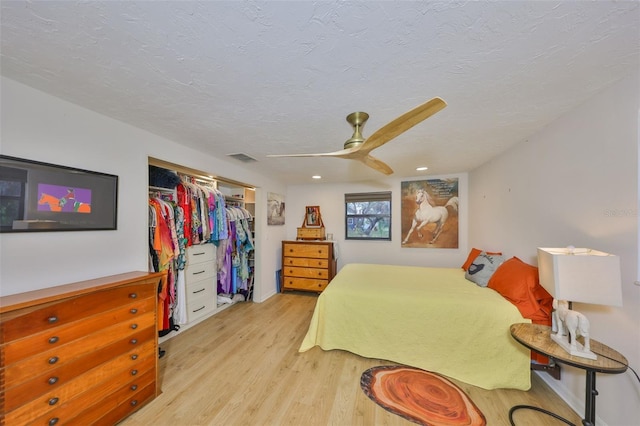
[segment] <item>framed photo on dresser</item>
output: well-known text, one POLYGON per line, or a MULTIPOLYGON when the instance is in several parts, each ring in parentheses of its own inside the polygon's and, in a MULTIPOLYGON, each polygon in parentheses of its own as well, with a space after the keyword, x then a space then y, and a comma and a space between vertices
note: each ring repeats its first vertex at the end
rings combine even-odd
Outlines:
POLYGON ((322 227, 322 221, 320 213, 320 209, 319 206, 306 206, 306 216, 305 223, 306 227, 322 227))

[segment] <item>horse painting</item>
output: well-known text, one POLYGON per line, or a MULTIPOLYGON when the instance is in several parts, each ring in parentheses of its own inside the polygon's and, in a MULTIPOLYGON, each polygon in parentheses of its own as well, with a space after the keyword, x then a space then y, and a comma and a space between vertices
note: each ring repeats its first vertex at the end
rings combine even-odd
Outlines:
POLYGON ((59 199, 53 196, 48 194, 42 193, 40 198, 38 202, 39 205, 45 205, 45 204, 49 206, 49 210, 55 212, 59 212, 62 210, 62 206, 59 199))
POLYGON ((406 244, 415 230, 421 240, 423 237, 421 229, 430 223, 435 223, 436 225, 432 238, 429 243, 434 244, 440 235, 449 216, 448 206, 457 211, 458 207, 458 196, 451 197, 444 206, 433 206, 431 196, 423 189, 416 190, 416 196, 415 200, 418 206, 412 220, 412 226, 401 244, 406 244))
POLYGON ((91 213, 91 205, 87 203, 83 203, 75 200, 66 196, 61 198, 57 198, 51 194, 42 193, 40 198, 38 202, 39 205, 48 205, 50 211, 55 212, 61 212, 66 205, 69 200, 73 200, 72 208, 67 210, 80 213, 91 213))

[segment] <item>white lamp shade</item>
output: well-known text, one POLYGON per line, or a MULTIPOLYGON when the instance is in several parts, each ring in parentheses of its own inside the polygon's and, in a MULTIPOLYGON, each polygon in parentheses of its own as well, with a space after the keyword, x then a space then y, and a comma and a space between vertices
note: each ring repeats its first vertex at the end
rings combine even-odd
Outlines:
POLYGON ((577 302, 616 306, 622 306, 622 294, 620 264, 620 260, 618 256, 586 248, 537 248, 540 284, 556 299, 577 302))

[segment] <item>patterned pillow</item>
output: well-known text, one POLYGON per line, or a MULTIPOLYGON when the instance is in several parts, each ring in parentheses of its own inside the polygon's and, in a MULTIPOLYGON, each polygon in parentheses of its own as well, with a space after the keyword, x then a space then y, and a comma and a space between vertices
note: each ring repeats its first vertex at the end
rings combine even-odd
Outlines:
MULTIPOLYGON (((483 250, 478 249, 476 248, 472 248, 465 262, 462 266, 462 269, 466 271, 473 262, 475 259, 483 250)), ((486 252, 487 254, 492 255, 502 255, 502 252, 486 252)))
POLYGON ((482 287, 486 287, 492 275, 505 260, 502 255, 492 255, 483 251, 475 258, 465 273, 465 278, 473 282, 482 287))

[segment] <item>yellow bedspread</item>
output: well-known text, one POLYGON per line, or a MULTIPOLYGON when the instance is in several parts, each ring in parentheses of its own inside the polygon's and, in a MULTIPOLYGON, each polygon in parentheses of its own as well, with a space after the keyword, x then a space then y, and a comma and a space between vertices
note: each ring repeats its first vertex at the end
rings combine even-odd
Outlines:
POLYGON ((464 278, 464 270, 456 268, 434 268, 365 264, 349 264, 344 266, 319 297, 306 335, 299 349, 302 353, 317 345, 325 350, 342 349, 368 358, 383 359, 436 372, 485 389, 508 388, 526 390, 530 388, 530 352, 511 338, 509 328, 510 324, 531 321, 522 317, 516 307, 493 290, 480 287, 464 278))

